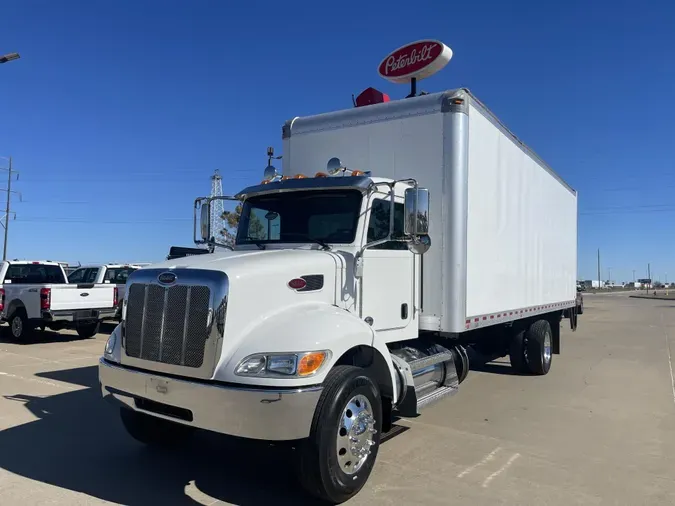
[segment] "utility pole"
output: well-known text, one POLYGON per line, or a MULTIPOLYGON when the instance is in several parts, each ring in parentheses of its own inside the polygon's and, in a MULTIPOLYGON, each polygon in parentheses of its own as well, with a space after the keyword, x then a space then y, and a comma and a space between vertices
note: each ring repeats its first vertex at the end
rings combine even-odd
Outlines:
POLYGON ((601 276, 600 257, 600 249, 598 249, 597 257, 598 281, 598 288, 600 288, 602 287, 601 280, 601 276))
MULTIPOLYGON (((8 168, 0 168, 0 170, 7 170, 8 173, 7 188, 3 190, 1 188, 0 191, 6 191, 6 205, 3 228, 4 227, 3 261, 7 259, 8 230, 9 218, 12 213, 10 206, 10 198, 12 193, 18 193, 12 190, 11 189, 11 184, 14 174, 17 174, 17 180, 18 178, 18 171, 13 170, 12 157, 7 158, 3 157, 0 157, 8 160, 8 168)), ((21 199, 21 196, 19 192, 19 198, 21 199)))
POLYGON ((610 284, 612 280, 611 279, 611 267, 606 268, 608 269, 608 281, 610 284))
POLYGON ((635 276, 635 270, 631 271, 633 272, 633 283, 635 284, 636 281, 635 276))
POLYGON ((651 274, 650 265, 648 262, 648 278, 649 280, 648 283, 650 289, 652 285, 653 284, 651 278, 651 274))

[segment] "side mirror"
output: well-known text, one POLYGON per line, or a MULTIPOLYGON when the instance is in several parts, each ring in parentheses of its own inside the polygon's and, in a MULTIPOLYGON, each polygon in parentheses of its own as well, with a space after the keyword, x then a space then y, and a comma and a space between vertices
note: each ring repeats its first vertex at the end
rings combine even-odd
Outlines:
POLYGON ((406 188, 404 200, 404 233, 406 237, 410 238, 408 245, 409 250, 416 254, 423 254, 431 247, 431 240, 429 236, 429 190, 425 188, 406 188))
POLYGON ((424 188, 409 188, 405 190, 404 209, 405 218, 404 225, 404 234, 407 236, 415 237, 429 234, 429 190, 424 188))
POLYGON ((201 203, 200 218, 200 223, 201 237, 204 242, 209 242, 211 238, 211 225, 210 221, 211 217, 211 200, 206 200, 201 203))

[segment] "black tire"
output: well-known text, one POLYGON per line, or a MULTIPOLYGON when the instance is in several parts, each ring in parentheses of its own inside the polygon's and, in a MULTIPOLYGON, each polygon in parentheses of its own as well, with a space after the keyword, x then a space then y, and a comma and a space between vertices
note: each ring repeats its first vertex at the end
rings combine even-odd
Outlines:
POLYGON ((191 436, 194 431, 192 427, 172 422, 143 413, 138 412, 126 407, 120 407, 120 416, 123 424, 128 433, 136 440, 146 445, 158 447, 170 447, 177 446, 184 442, 191 436))
POLYGON ((584 306, 583 299, 578 307, 577 305, 577 314, 580 315, 584 313, 584 306))
POLYGON ((511 367, 518 373, 525 373, 529 372, 527 365, 525 353, 525 331, 520 331, 513 335, 510 341, 509 350, 509 355, 511 367))
MULTIPOLYGON (((359 492, 366 482, 374 466, 379 448, 382 424, 382 404, 379 387, 366 370, 353 366, 336 366, 328 374, 323 384, 324 388, 316 407, 309 438, 302 443, 300 450, 299 478, 302 485, 308 493, 328 503, 338 504, 348 500, 359 492), (355 472, 351 472, 352 459, 351 446, 338 449, 338 445, 348 441, 350 433, 342 427, 342 417, 367 419, 368 407, 375 421, 365 423, 365 430, 361 433, 365 439, 369 438, 373 445, 363 444, 363 448, 370 448, 370 453, 365 456, 365 460, 355 472), (349 409, 350 405, 362 409, 358 415, 349 409), (367 400, 366 405, 356 397, 361 396, 367 400), (344 471, 341 462, 346 460, 344 468, 350 471, 344 471)), ((364 426, 355 423, 353 427, 364 426)))
POLYGON ((100 326, 100 322, 96 321, 98 322, 78 324, 76 327, 77 334, 82 338, 90 338, 94 336, 99 332, 100 326))
POLYGON ((8 320, 9 326, 9 332, 13 340, 20 342, 25 340, 31 337, 35 328, 28 319, 25 309, 21 307, 14 311, 8 320))
POLYGON ((531 325, 525 334, 525 342, 527 354, 526 361, 529 371, 534 374, 539 375, 544 375, 548 373, 550 369, 552 361, 552 341, 553 337, 550 323, 546 320, 538 320, 531 325))
POLYGON ((460 384, 465 380, 468 375, 470 367, 469 359, 467 351, 465 347, 461 345, 457 345, 450 349, 453 356, 455 367, 457 373, 458 381, 460 384))

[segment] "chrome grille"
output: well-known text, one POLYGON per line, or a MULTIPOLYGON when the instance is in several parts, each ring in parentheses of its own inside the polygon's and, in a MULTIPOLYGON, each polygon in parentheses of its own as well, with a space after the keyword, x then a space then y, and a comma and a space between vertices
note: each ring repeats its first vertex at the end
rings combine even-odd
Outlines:
POLYGON ((206 286, 177 285, 169 287, 165 287, 155 284, 134 283, 129 286, 124 338, 126 354, 131 357, 167 364, 198 368, 202 366, 204 359, 205 345, 210 333, 209 319, 210 289, 206 286))

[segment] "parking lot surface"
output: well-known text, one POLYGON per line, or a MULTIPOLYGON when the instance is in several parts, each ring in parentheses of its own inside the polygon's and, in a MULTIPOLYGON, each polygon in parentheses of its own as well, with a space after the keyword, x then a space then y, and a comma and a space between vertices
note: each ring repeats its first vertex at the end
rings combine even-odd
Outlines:
MULTIPOLYGON (((675 302, 637 299, 622 295, 588 295, 578 331, 573 334, 564 320, 561 355, 554 356, 552 369, 546 377, 513 376, 507 360, 475 365, 457 395, 426 409, 418 419, 397 422, 404 430, 383 444, 375 469, 365 488, 350 504, 586 505, 675 505, 675 388, 673 384, 672 355, 675 350, 675 302)), ((190 448, 172 453, 147 449, 127 436, 114 409, 100 400, 96 364, 108 334, 85 340, 69 333, 38 332, 33 341, 19 345, 0 337, 0 505, 68 505, 113 503, 129 505, 310 504, 295 485, 289 450, 245 442, 214 434, 201 433, 190 448)))

